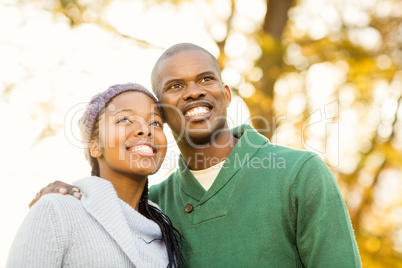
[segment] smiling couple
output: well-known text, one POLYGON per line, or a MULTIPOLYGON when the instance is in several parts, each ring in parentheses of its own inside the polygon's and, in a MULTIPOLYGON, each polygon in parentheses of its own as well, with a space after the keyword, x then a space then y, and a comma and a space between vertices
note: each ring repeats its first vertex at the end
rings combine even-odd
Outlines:
MULTIPOLYGON (((129 206, 120 205, 125 220, 131 228, 126 237, 117 220, 99 224, 109 232, 103 233, 85 234, 89 243, 110 235, 119 250, 113 249, 109 255, 104 252, 102 241, 93 250, 101 253, 111 260, 112 256, 128 261, 110 267, 164 267, 168 265, 188 267, 362 267, 352 227, 347 209, 335 179, 325 163, 315 153, 272 144, 249 125, 229 129, 227 119, 227 108, 231 100, 231 89, 222 82, 220 68, 215 57, 201 47, 183 42, 167 49, 157 61, 152 72, 152 89, 160 103, 158 108, 148 109, 142 105, 153 105, 151 97, 139 92, 125 92, 112 99, 116 111, 133 103, 135 114, 109 114, 119 119, 117 127, 111 127, 117 121, 107 122, 108 116, 99 116, 99 125, 109 126, 109 140, 116 133, 125 132, 127 136, 115 138, 115 144, 122 144, 117 153, 130 155, 135 154, 136 159, 163 159, 166 151, 166 140, 161 132, 162 117, 169 126, 176 140, 180 153, 177 170, 161 183, 150 188, 148 197, 147 175, 154 173, 160 167, 161 161, 149 161, 149 169, 136 167, 136 177, 124 161, 119 163, 106 144, 102 144, 102 127, 99 128, 99 143, 91 143, 89 153, 100 167, 100 174, 73 185, 56 182, 42 189, 33 201, 34 205, 30 212, 49 203, 49 199, 60 201, 67 198, 74 200, 74 207, 82 206, 98 220, 99 214, 114 206, 100 192, 108 187, 103 181, 111 181, 119 199, 129 206), (283 169, 265 165, 251 165, 247 162, 265 158, 275 156, 283 162, 283 169), (180 246, 185 261, 180 263, 181 253, 174 248, 180 241, 179 232, 184 238, 180 246), (98 185, 97 199, 91 197, 92 191, 88 185, 98 185), (146 217, 149 222, 134 217, 131 208, 146 217), (48 193, 66 193, 81 197, 81 201, 69 195, 43 195, 48 193), (132 124, 136 115, 145 120, 143 124, 132 124), (169 217, 171 221, 160 212, 155 204, 169 217), (123 124, 124 130, 116 131, 123 124), (151 209, 158 213, 147 213, 151 209), (129 222, 142 223, 136 225, 129 222)), ((47 220, 64 227, 64 222, 78 217, 81 210, 57 207, 56 211, 47 220)), ((77 241, 67 243, 52 231, 47 234, 61 254, 61 261, 72 252, 79 255, 79 251, 74 251, 77 241)), ((91 262, 88 266, 78 263, 77 267, 107 267, 103 264, 91 262)), ((17 256, 19 251, 14 245, 11 256, 17 256)), ((41 232, 32 227, 26 232, 41 232)), ((20 267, 10 262, 9 267, 20 267)), ((11 257, 18 265, 17 258, 11 257)))

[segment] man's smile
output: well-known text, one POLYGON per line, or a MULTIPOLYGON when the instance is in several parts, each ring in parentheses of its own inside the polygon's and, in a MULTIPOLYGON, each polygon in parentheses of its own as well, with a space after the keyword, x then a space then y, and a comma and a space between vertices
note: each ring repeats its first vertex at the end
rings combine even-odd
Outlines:
POLYGON ((207 107, 198 106, 200 107, 196 107, 191 109, 186 112, 185 116, 191 117, 204 115, 208 113, 211 110, 207 107))
POLYGON ((201 120, 206 118, 210 115, 212 110, 212 106, 209 102, 203 101, 199 101, 197 102, 192 102, 185 105, 183 115, 184 113, 184 116, 193 120, 199 119, 201 120))

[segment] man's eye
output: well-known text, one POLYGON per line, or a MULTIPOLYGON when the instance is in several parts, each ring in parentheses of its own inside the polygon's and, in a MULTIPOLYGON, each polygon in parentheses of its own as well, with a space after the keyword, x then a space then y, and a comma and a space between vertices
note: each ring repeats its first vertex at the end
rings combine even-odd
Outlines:
POLYGON ((201 79, 200 83, 209 82, 209 81, 213 81, 214 79, 215 78, 211 77, 207 76, 209 77, 205 77, 201 79))
POLYGON ((125 117, 121 118, 116 122, 119 123, 131 123, 131 120, 129 118, 125 117))
POLYGON ((170 86, 169 89, 176 89, 184 87, 180 84, 174 84, 170 86))

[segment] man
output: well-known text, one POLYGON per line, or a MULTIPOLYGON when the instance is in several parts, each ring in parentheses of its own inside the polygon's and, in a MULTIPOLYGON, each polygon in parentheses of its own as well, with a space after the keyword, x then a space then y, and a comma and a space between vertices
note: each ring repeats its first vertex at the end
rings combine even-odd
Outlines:
MULTIPOLYGON (((155 65, 152 74, 152 89, 163 106, 165 119, 172 131, 180 150, 179 168, 160 184, 152 187, 149 196, 171 219, 175 227, 183 234, 185 241, 183 248, 187 266, 194 267, 361 267, 358 251, 347 209, 335 180, 325 163, 315 154, 272 144, 250 126, 244 125, 230 130, 226 118, 227 107, 231 99, 231 89, 221 81, 221 71, 216 59, 208 52, 194 44, 176 44, 164 52, 155 65)), ((51 185, 40 192, 44 193, 54 191, 58 186, 51 185)), ((71 192, 71 185, 67 189, 71 192)))

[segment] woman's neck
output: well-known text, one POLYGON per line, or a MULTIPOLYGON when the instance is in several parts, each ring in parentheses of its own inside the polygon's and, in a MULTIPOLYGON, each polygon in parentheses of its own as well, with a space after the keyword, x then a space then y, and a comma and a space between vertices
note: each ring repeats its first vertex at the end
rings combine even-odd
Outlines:
POLYGON ((147 176, 139 178, 135 178, 123 176, 109 176, 101 172, 100 177, 111 182, 116 192, 118 197, 125 202, 138 211, 140 201, 145 185, 147 181, 147 176))

